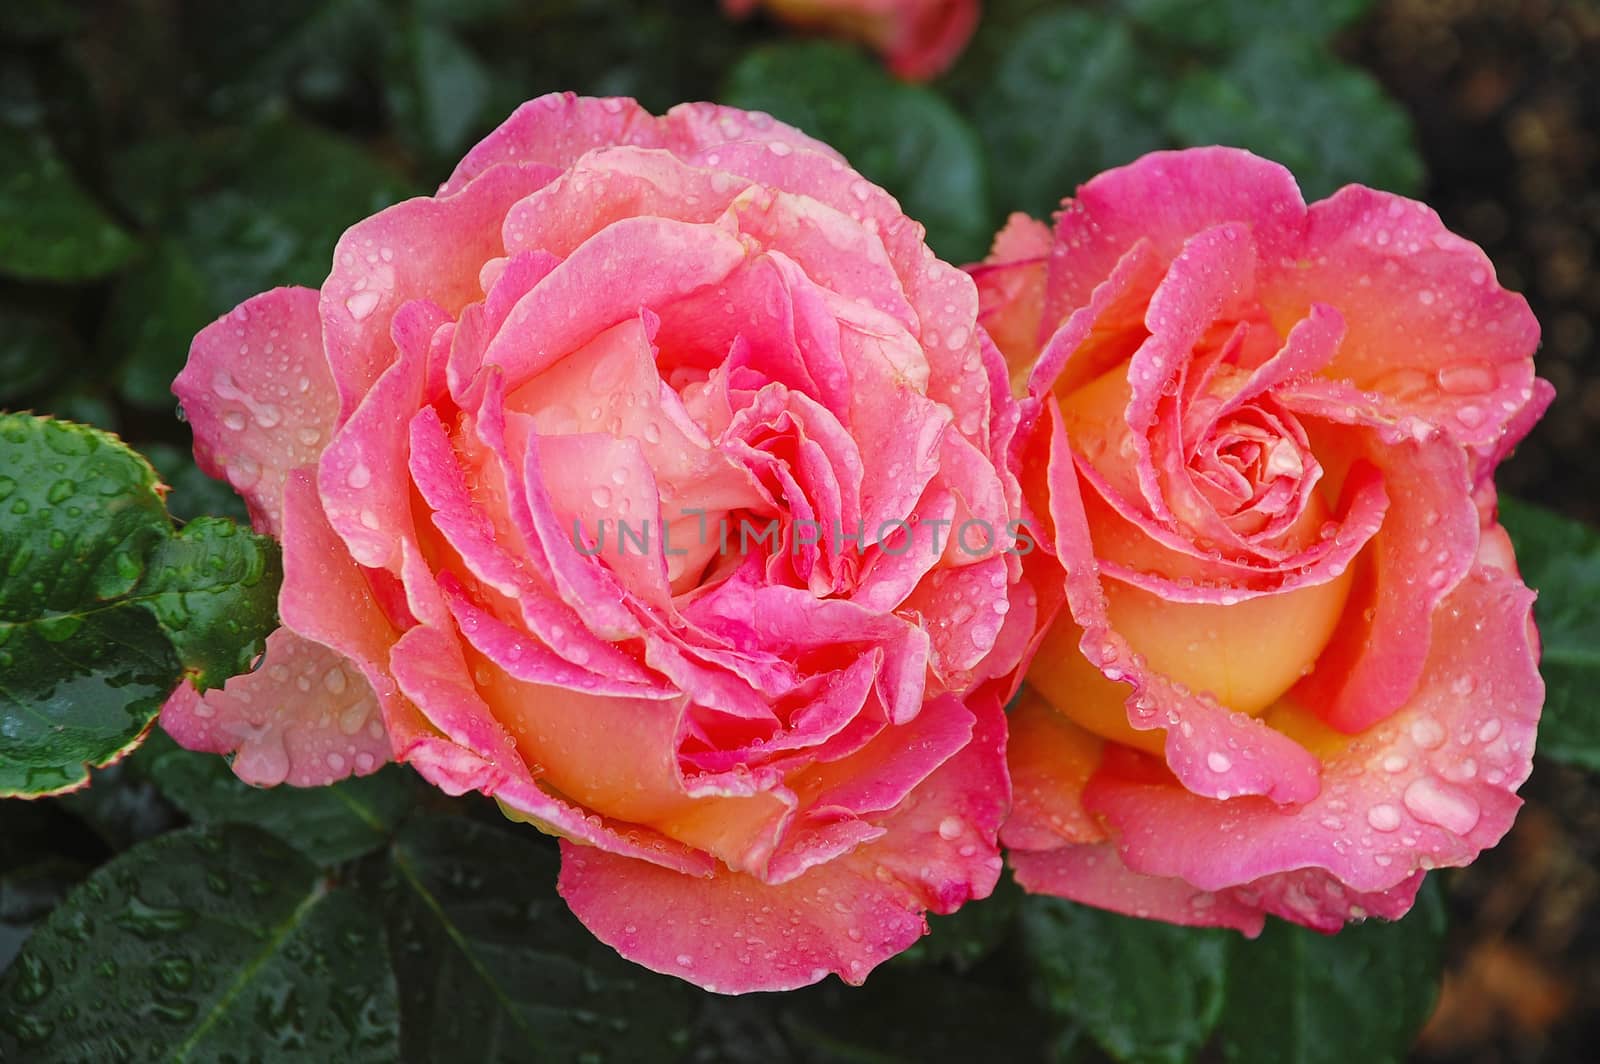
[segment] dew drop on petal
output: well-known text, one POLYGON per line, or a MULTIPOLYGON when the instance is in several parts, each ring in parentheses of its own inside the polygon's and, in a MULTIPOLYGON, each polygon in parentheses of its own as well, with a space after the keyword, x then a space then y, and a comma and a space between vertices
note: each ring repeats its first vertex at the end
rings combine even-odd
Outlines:
POLYGON ((1471 796, 1456 788, 1424 776, 1412 782, 1405 790, 1402 799, 1407 809, 1420 820, 1441 827, 1458 835, 1465 835, 1478 825, 1481 813, 1478 804, 1471 796))
POLYGON ((1374 830, 1385 832, 1395 831, 1400 825, 1401 817, 1399 811, 1392 804, 1382 803, 1369 808, 1367 815, 1367 821, 1374 830))

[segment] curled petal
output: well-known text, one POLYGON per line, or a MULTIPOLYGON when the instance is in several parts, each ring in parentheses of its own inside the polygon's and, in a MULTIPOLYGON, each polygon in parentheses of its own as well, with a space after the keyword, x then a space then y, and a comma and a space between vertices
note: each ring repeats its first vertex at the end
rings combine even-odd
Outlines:
POLYGON ((1272 715, 1273 723, 1323 741, 1329 784, 1313 800, 1288 808, 1256 799, 1215 802, 1152 775, 1135 755, 1108 760, 1085 791, 1085 803, 1113 828, 1128 866, 1150 875, 1175 876, 1204 889, 1223 889, 1300 868, 1321 867, 1354 892, 1385 892, 1409 880, 1420 868, 1465 865, 1505 834, 1521 801, 1513 793, 1530 771, 1533 735, 1543 697, 1529 617, 1532 594, 1513 577, 1497 569, 1479 568, 1435 612, 1430 652, 1421 683, 1407 705, 1382 723, 1351 739, 1316 729, 1309 713, 1290 707, 1272 715), (1218 847, 1211 843, 1222 826, 1251 840, 1248 847, 1218 847))
POLYGON ((780 885, 766 885, 747 875, 720 868, 701 879, 598 850, 564 843, 559 890, 584 925, 631 960, 723 993, 790 989, 815 983, 832 972, 858 985, 877 964, 908 947, 927 930, 924 911, 949 912, 966 900, 988 896, 1001 867, 993 839, 1009 795, 1003 768, 1004 724, 997 702, 989 695, 977 714, 973 740, 879 822, 885 834, 780 885))
POLYGON ((192 750, 233 755, 233 770, 244 782, 264 788, 284 783, 301 787, 324 786, 349 776, 370 774, 390 759, 390 742, 373 692, 359 671, 339 653, 281 627, 268 637, 265 653, 256 670, 231 678, 223 687, 200 694, 185 680, 161 710, 161 726, 181 745, 192 750))

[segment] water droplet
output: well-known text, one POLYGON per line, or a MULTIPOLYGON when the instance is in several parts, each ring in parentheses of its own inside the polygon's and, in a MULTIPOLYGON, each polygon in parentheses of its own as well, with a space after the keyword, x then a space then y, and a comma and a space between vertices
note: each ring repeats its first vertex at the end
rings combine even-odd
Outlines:
POLYGON ((1463 362, 1442 367, 1438 370, 1437 377, 1440 387, 1446 392, 1459 395, 1481 393, 1491 391, 1495 386, 1495 376, 1489 368, 1480 364, 1463 362))
POLYGON ((1437 825, 1458 835, 1465 835, 1478 825, 1481 813, 1477 802, 1468 794, 1456 788, 1424 776, 1412 782, 1404 792, 1402 799, 1407 809, 1421 821, 1437 825))
POLYGON ((1207 754, 1206 762, 1207 766, 1212 772, 1220 774, 1228 772, 1232 766, 1232 761, 1228 756, 1218 751, 1213 751, 1207 754))
POLYGON ((376 308, 380 300, 380 295, 377 291, 368 290, 354 293, 346 300, 345 304, 352 318, 358 321, 365 320, 376 308))
POLYGON ((938 833, 944 840, 954 840, 962 834, 964 826, 961 820, 954 816, 948 816, 942 819, 938 827, 938 833))
POLYGON ((1367 820, 1370 826, 1375 830, 1386 832, 1394 831, 1400 826, 1401 818, 1399 811, 1393 805, 1386 803, 1381 803, 1370 808, 1367 814, 1367 820))
POLYGON ((1417 746, 1425 750, 1435 749, 1443 743, 1446 737, 1443 727, 1433 718, 1424 716, 1413 722, 1410 728, 1411 737, 1417 746))
POLYGON ((186 958, 174 956, 162 959, 155 964, 154 971, 158 983, 164 988, 170 991, 180 992, 186 990, 191 986, 193 978, 193 963, 186 958))
POLYGON ((329 693, 336 695, 343 693, 347 685, 347 678, 342 668, 338 666, 332 666, 323 677, 323 685, 329 693))
POLYGON ((357 462, 347 473, 346 480, 349 487, 359 490, 366 487, 371 481, 371 470, 362 463, 357 462))

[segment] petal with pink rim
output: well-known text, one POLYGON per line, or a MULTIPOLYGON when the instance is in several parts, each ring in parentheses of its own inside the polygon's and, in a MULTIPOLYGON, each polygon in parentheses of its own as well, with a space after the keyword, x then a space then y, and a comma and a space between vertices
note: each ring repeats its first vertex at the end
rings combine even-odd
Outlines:
POLYGON ((401 306, 415 299, 430 300, 451 315, 482 296, 478 270, 486 262, 504 254, 500 225, 510 205, 556 177, 560 171, 541 166, 496 168, 455 195, 444 198, 419 197, 398 203, 350 227, 336 245, 332 272, 321 288, 319 304, 325 349, 334 374, 342 415, 347 417, 394 357, 389 320, 401 306))
POLYGON ((1148 241, 1158 261, 1171 262, 1192 235, 1227 222, 1245 224, 1260 262, 1277 262, 1297 249, 1307 210, 1293 175, 1280 165, 1236 148, 1211 147, 1180 151, 1151 153, 1131 164, 1102 173, 1078 189, 1076 197, 1064 202, 1056 224, 1056 241, 1050 261, 1045 304, 1045 321, 1062 322, 1073 310, 1088 303, 1093 289, 1112 273, 1120 258, 1139 241, 1148 241))
POLYGON ((231 678, 223 687, 200 694, 187 682, 182 684, 163 707, 160 725, 181 745, 191 750, 233 755, 232 769, 244 782, 264 788, 284 783, 302 787, 322 786, 352 775, 368 775, 391 758, 390 742, 373 691, 361 674, 343 655, 281 627, 268 637, 265 652, 257 670, 231 678))
POLYGON ((1490 260, 1478 246, 1449 232, 1432 209, 1418 202, 1359 186, 1350 186, 1311 207, 1303 240, 1275 271, 1262 275, 1261 301, 1280 324, 1301 315, 1311 299, 1335 305, 1346 318, 1349 334, 1326 375, 1387 394, 1411 413, 1465 445, 1482 445, 1498 438, 1511 417, 1532 398, 1533 354, 1539 338, 1538 325, 1523 298, 1497 285, 1490 260))
POLYGON ((1272 724, 1326 744, 1327 786, 1313 800, 1288 808, 1254 798, 1217 802, 1185 790, 1132 752, 1109 755, 1085 792, 1085 804, 1112 827, 1128 865, 1146 874, 1178 877, 1205 889, 1221 889, 1304 867, 1324 868, 1352 891, 1381 892, 1396 887, 1422 867, 1465 865, 1505 834, 1521 801, 1513 793, 1528 775, 1543 686, 1538 676, 1529 608, 1532 595, 1514 576, 1481 566, 1436 609, 1428 660, 1419 687, 1402 710, 1354 738, 1317 728, 1310 714, 1291 705, 1267 714, 1272 724), (1213 840, 1221 830, 1250 839, 1247 847, 1218 847, 1213 840))
POLYGON ((858 985, 877 964, 908 947, 927 930, 923 911, 949 912, 966 900, 988 896, 1001 867, 993 839, 1009 796, 1003 767, 1004 723, 996 699, 980 695, 974 739, 880 822, 888 833, 780 885, 765 885, 750 877, 721 868, 703 878, 685 876, 595 849, 564 843, 559 889, 577 916, 601 939, 635 962, 721 993, 790 989, 815 983, 832 972, 858 985))
POLYGON ((1254 938, 1261 930, 1265 919, 1259 906, 1247 904, 1228 891, 1203 891, 1178 878, 1142 875, 1128 869, 1112 843, 1065 846, 1038 852, 1012 850, 1010 859, 1018 884, 1030 892, 1046 894, 1128 915, 1188 926, 1234 928, 1254 938))
MULTIPOLYGON (((1079 644, 1084 661, 1108 681, 1129 685, 1124 710, 1128 724, 1138 731, 1165 730, 1164 757, 1187 788, 1214 798, 1267 794, 1274 802, 1304 802, 1319 793, 1320 765, 1315 757, 1292 739, 1244 715, 1178 688, 1171 680, 1149 667, 1111 626, 1106 591, 1100 582, 1074 461, 1053 398, 1049 404, 1052 428, 1048 477, 1051 515, 1055 528, 1055 552, 1065 569, 1065 582, 1071 617, 1083 629, 1079 644)), ((1069 678, 1066 694, 1053 700, 1072 714, 1075 685, 1069 678)), ((1069 652, 1061 657, 1062 662, 1074 661, 1069 652)))
POLYGON ((338 411, 332 377, 322 350, 317 291, 304 288, 279 288, 252 298, 199 333, 193 342, 188 361, 172 386, 195 436, 195 458, 206 474, 226 480, 246 499, 256 529, 276 536, 281 533, 282 493, 289 470, 316 461, 333 430, 338 411))

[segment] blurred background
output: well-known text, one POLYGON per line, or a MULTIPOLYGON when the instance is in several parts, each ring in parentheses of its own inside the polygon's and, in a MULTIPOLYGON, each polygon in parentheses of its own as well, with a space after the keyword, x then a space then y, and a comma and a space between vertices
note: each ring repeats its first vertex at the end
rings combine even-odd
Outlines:
MULTIPOLYGON (((900 83, 854 44, 794 36, 764 17, 731 21, 709 0, 18 0, 0 4, 0 407, 47 412, 109 428, 149 455, 171 485, 173 513, 244 515, 238 500, 195 470, 169 388, 196 330, 249 295, 279 284, 319 284, 343 227, 402 197, 432 191, 466 149, 525 99, 556 89, 635 96, 654 111, 699 98, 769 111, 827 140, 898 197, 946 259, 972 262, 1011 210, 1046 216, 1079 181, 1157 147, 1237 143, 1290 165, 1312 199, 1353 180, 1419 197, 1492 256, 1503 284, 1526 295, 1544 328, 1538 370, 1557 385, 1556 405, 1500 475, 1502 491, 1592 524, 1599 522, 1600 373, 1600 7, 1587 0, 988 0, 975 38, 951 71, 925 86, 900 83)), ((1443 961, 1443 991, 1393 1004, 1431 1017, 1409 1059, 1443 1062, 1593 1061, 1600 1041, 1600 775, 1600 754, 1558 736, 1524 791, 1529 803, 1507 841, 1466 870, 1443 873, 1416 917, 1448 932, 1376 939, 1345 974, 1387 1008, 1395 976, 1374 960, 1391 940, 1443 961)), ((1104 1024, 1149 1025, 1150 1009, 1223 1009, 1208 999, 1113 1003, 1086 1019, 1084 971, 1022 959, 1024 936, 1069 950, 1122 943, 1122 931, 1076 927, 1083 914, 1028 915, 1011 891, 934 936, 856 995, 834 984, 804 994, 703 1006, 679 1049, 694 1059, 949 1059, 1006 1048, 1020 1059, 1254 1059, 1229 1040, 1179 1031, 1121 1053, 1104 1024), (907 1024, 935 1008, 942 1023, 907 1024)), ((0 806, 0 967, 65 891, 113 854, 194 814, 146 782, 140 764, 176 753, 158 745, 73 799, 0 806)), ((1138 942, 1158 967, 1167 945, 1138 942)))

